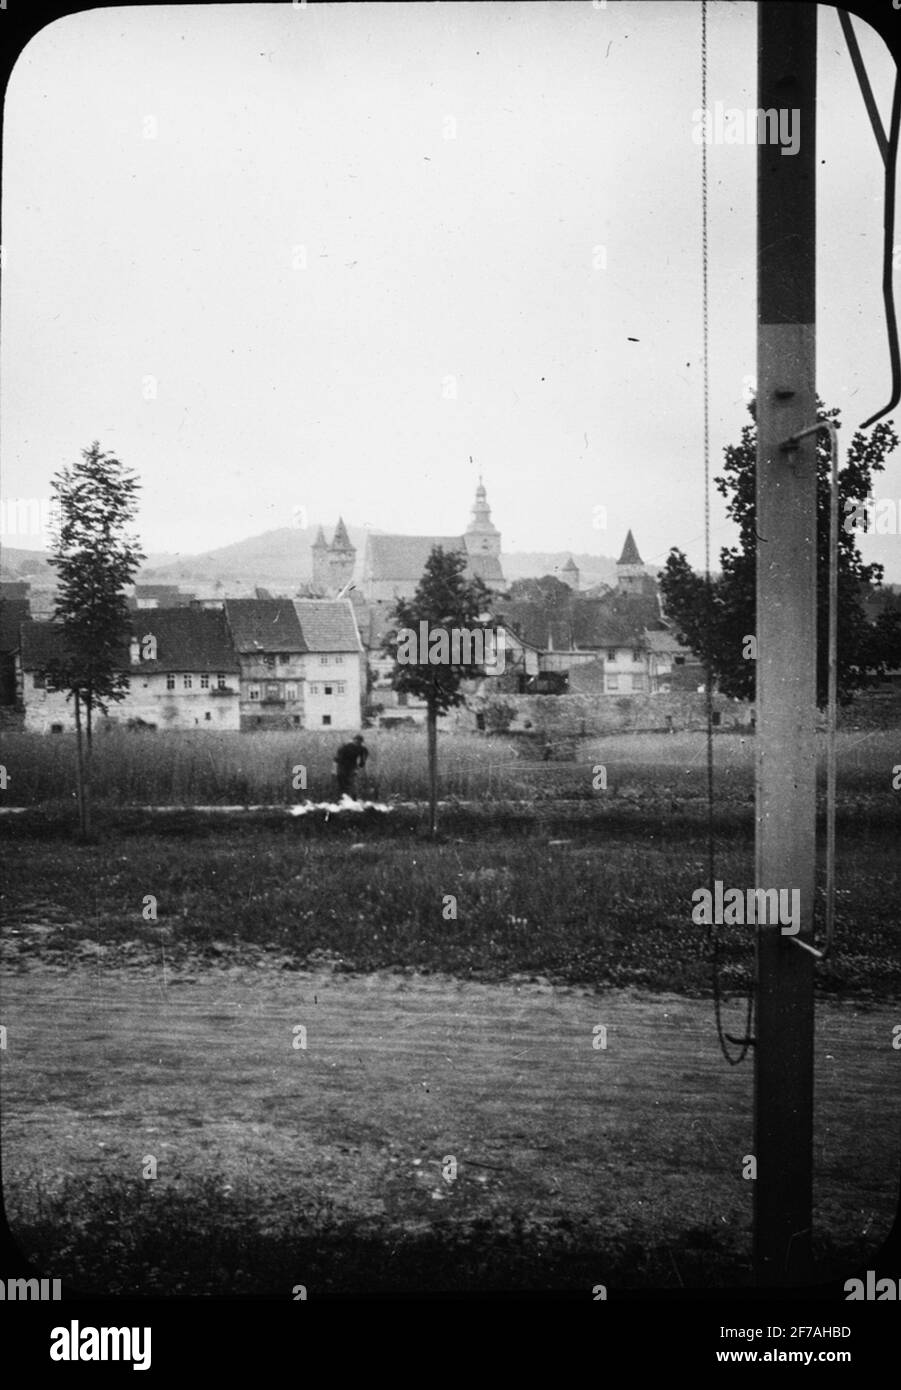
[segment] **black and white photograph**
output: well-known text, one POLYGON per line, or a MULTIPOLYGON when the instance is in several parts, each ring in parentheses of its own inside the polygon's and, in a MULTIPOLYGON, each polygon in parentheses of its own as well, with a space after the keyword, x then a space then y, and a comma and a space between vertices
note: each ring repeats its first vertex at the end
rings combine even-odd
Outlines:
POLYGON ((4 71, 0 339, 0 715, 2 1199, 10 1240, 0 1291, 8 1326, 27 1301, 48 1324, 28 1362, 161 1364, 165 1307, 218 1306, 236 1326, 269 1303, 581 1301, 605 1337, 638 1314, 655 1369, 653 1309, 682 1322, 693 1365, 864 1363, 868 1340, 901 1297, 901 357, 895 295, 901 252, 895 209, 901 106, 892 0, 869 11, 781 0, 595 0, 116 5, 16 13, 0 6, 4 71))

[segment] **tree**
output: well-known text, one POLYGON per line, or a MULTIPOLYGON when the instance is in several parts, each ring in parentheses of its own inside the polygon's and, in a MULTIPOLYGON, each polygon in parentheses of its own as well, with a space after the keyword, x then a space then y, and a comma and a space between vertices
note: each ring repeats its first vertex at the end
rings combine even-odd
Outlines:
POLYGON ((427 707, 427 737, 429 772, 429 830, 434 837, 437 826, 437 717, 463 702, 460 681, 477 676, 483 667, 459 657, 472 656, 475 646, 467 651, 462 642, 454 643, 452 633, 484 634, 475 641, 484 642, 489 594, 481 580, 465 581, 466 557, 454 551, 446 552, 438 545, 432 551, 412 600, 399 599, 391 616, 392 629, 385 636, 383 650, 395 658, 394 688, 424 700, 427 707))
MULTIPOLYGON (((749 407, 753 423, 743 426, 740 445, 726 447, 724 474, 714 480, 718 490, 727 500, 727 513, 739 528, 739 544, 720 551, 721 573, 708 581, 693 571, 681 549, 672 548, 659 578, 665 610, 678 629, 678 636, 709 666, 716 685, 729 697, 755 698, 754 645, 747 640, 756 634, 756 419, 754 401, 749 407)), ((899 443, 891 422, 882 422, 867 435, 856 431, 844 453, 844 465, 839 475, 839 524, 837 680, 839 699, 846 704, 856 691, 884 675, 886 670, 901 664, 901 621, 898 614, 883 614, 872 623, 868 622, 861 601, 869 586, 881 583, 882 565, 863 563, 855 539, 868 523, 864 501, 871 493, 873 474, 884 469, 884 459, 899 443)), ((828 583, 829 561, 830 463, 828 434, 821 430, 817 437, 817 703, 825 706, 828 687, 828 583)), ((840 409, 826 410, 818 399, 818 419, 838 420, 840 409)))
POLYGON ((74 702, 76 733, 76 765, 81 836, 92 837, 91 778, 94 710, 106 714, 110 703, 122 701, 128 690, 128 652, 132 627, 123 586, 132 581, 144 556, 137 540, 125 530, 137 514, 138 480, 116 457, 102 452, 96 440, 76 464, 63 467, 50 483, 60 519, 50 562, 56 569, 58 578, 55 618, 61 627, 61 655, 49 664, 46 674, 48 688, 65 691, 74 702))

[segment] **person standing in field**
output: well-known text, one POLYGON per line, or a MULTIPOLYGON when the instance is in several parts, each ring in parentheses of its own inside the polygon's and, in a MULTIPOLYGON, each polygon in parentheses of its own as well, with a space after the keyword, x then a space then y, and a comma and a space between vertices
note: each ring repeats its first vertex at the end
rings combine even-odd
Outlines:
POLYGON ((362 735, 356 735, 354 739, 339 748, 334 759, 339 798, 346 795, 355 800, 355 783, 357 769, 364 770, 368 756, 368 751, 362 735))

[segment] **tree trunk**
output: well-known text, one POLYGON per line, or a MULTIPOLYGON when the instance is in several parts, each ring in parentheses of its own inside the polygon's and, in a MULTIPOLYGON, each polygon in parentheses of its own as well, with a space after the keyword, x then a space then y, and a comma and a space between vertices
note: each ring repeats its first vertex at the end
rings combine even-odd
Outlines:
POLYGON ((74 696, 74 708, 76 731, 76 789, 80 834, 85 835, 84 757, 82 724, 81 717, 81 706, 79 693, 75 691, 74 696))
POLYGON ((429 833, 434 838, 437 832, 437 712, 434 706, 430 701, 427 708, 427 736, 429 779, 429 833))
POLYGON ((82 793, 83 797, 83 834, 86 839, 90 839, 93 833, 92 818, 92 757, 93 753, 92 732, 92 704, 89 699, 86 708, 86 735, 82 793))

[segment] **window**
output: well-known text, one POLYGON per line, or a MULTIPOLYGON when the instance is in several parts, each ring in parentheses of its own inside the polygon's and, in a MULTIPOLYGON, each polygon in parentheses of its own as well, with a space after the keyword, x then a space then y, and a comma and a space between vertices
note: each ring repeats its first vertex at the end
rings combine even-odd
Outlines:
POLYGON ((209 689, 210 682, 209 673, 203 673, 200 677, 200 683, 201 689, 209 689))
POLYGON ((252 702, 260 699, 260 687, 257 685, 251 685, 249 689, 249 698, 252 702))
POLYGON ((175 674, 169 673, 166 677, 166 689, 170 691, 175 689, 175 674))
POLYGON ((272 654, 266 654, 263 659, 264 663, 267 667, 267 668, 274 669, 276 662, 276 657, 272 654))
POLYGON ((289 682, 285 687, 285 700, 291 702, 296 701, 298 697, 297 692, 297 685, 289 682))
POLYGON ((311 696, 317 696, 319 693, 319 688, 317 684, 314 683, 309 685, 309 692, 311 696))
POLYGON ((322 715, 322 725, 325 726, 331 725, 332 719, 331 715, 322 715))
POLYGON ((340 697, 346 693, 346 682, 339 682, 337 685, 337 693, 340 697))
POLYGON ((320 657, 320 665, 329 665, 329 660, 328 656, 324 655, 320 657))
POLYGON ((334 659, 334 664, 336 665, 343 664, 344 660, 343 656, 337 655, 334 659))
POLYGON ((619 677, 615 675, 607 676, 606 681, 606 690, 612 693, 618 691, 619 687, 619 677))
POLYGON ((640 663, 642 660, 642 653, 640 649, 633 649, 632 653, 632 657, 633 663, 640 663))
POLYGON ((269 683, 266 688, 266 696, 268 700, 275 701, 280 700, 280 688, 278 683, 269 683))
POLYGON ((298 727, 300 723, 300 716, 295 714, 293 717, 293 724, 298 727))
POLYGON ((676 655, 674 658, 674 664, 678 666, 685 666, 685 656, 676 655))
POLYGON ((615 649, 610 649, 607 653, 607 660, 610 662, 615 663, 617 659, 617 653, 615 649))
POLYGON ((59 723, 53 723, 50 727, 50 732, 55 734, 58 733, 63 733, 63 725, 59 723))
POLYGON ((333 693, 333 686, 329 685, 324 685, 324 694, 327 696, 331 696, 333 693))
POLYGON ((183 687, 187 690, 192 688, 192 675, 186 673, 183 677, 183 687))
POLYGON ((217 688, 222 689, 226 688, 226 678, 224 673, 217 673, 217 688))
POLYGON ((35 689, 41 689, 45 688, 45 677, 43 672, 35 671, 33 677, 33 684, 35 689))
POLYGON ((205 715, 205 720, 210 722, 211 718, 211 712, 206 710, 205 715))

